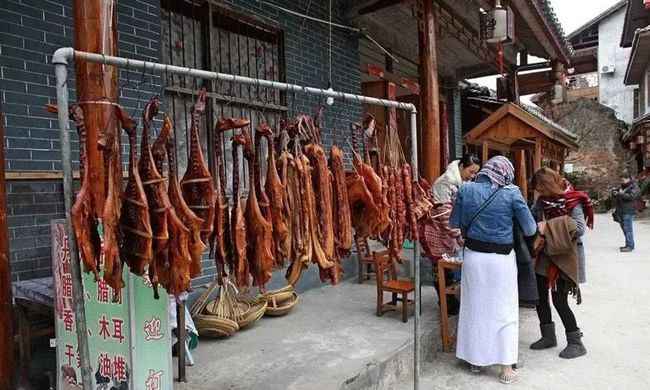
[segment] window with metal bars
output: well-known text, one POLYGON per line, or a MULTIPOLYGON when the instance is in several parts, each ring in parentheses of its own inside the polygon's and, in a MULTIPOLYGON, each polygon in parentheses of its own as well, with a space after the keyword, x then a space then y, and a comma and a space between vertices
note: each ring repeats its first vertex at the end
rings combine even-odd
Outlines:
MULTIPOLYGON (((282 30, 266 25, 258 20, 235 12, 209 1, 191 0, 162 0, 162 60, 169 64, 276 81, 284 82, 284 38, 282 30)), ((226 189, 229 194, 232 189, 232 154, 231 141, 232 131, 215 135, 213 125, 220 116, 250 119, 252 132, 259 123, 266 122, 277 128, 287 109, 285 94, 272 89, 226 82, 216 82, 169 74, 166 78, 165 99, 166 107, 174 123, 174 131, 176 136, 179 171, 181 176, 186 169, 192 106, 199 88, 206 87, 209 101, 199 128, 203 151, 214 175, 216 148, 219 143, 225 163, 221 173, 227 184, 226 189)), ((242 170, 241 182, 245 191, 248 187, 245 163, 241 163, 242 170)), ((260 150, 266 151, 265 143, 260 150)))

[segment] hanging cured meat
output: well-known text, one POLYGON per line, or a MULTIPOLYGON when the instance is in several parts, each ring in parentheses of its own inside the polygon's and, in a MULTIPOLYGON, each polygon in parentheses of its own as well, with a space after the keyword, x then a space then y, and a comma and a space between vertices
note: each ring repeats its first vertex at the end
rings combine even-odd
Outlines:
POLYGON ((124 191, 120 221, 120 226, 123 232, 123 241, 120 251, 121 258, 129 267, 133 274, 142 275, 146 266, 150 264, 153 258, 152 247, 152 233, 146 195, 137 167, 137 134, 135 121, 120 110, 120 121, 129 138, 129 175, 126 187, 124 191))
POLYGON ((293 157, 288 151, 284 142, 281 142, 282 146, 282 151, 278 159, 278 168, 281 185, 284 188, 282 200, 282 212, 281 217, 285 223, 287 230, 285 240, 275 245, 279 245, 280 250, 285 259, 292 259, 292 247, 294 232, 295 218, 296 214, 291 205, 293 201, 290 201, 291 193, 290 195, 291 189, 289 183, 289 169, 290 161, 292 161, 293 157))
POLYGON ((261 185, 255 178, 254 167, 256 158, 253 146, 249 136, 244 132, 245 139, 244 151, 244 155, 248 162, 249 179, 251 184, 246 209, 244 215, 246 220, 247 236, 249 245, 247 255, 251 274, 253 278, 253 285, 259 287, 262 293, 264 290, 264 285, 270 280, 274 262, 272 250, 273 246, 272 228, 271 223, 264 218, 261 211, 258 203, 256 194, 257 190, 256 186, 261 185))
MULTIPOLYGON (((121 137, 114 131, 107 130, 107 143, 104 149, 104 155, 107 167, 107 194, 105 204, 103 209, 104 251, 104 273, 103 277, 107 284, 115 290, 114 301, 121 299, 121 290, 124 286, 122 274, 122 261, 119 257, 119 251, 122 241, 122 232, 119 226, 121 209, 122 187, 122 169, 121 146, 121 137)), ((118 119, 122 116, 121 112, 122 108, 118 106, 114 106, 115 114, 118 119)))
POLYGON ((311 143, 304 147, 305 153, 308 157, 312 167, 311 175, 313 179, 312 186, 315 197, 315 215, 318 221, 317 230, 319 242, 328 260, 334 259, 334 243, 333 214, 331 176, 327 164, 327 160, 323 148, 317 144, 311 143))
POLYGON ((190 150, 188 160, 188 167, 180 183, 185 201, 198 217, 203 219, 203 223, 201 235, 202 240, 207 243, 212 230, 214 219, 214 189, 212 183, 212 178, 204 158, 199 139, 199 127, 201 117, 205 111, 205 104, 206 90, 204 87, 200 92, 198 97, 192 109, 192 119, 190 133, 190 150))
POLYGON ((294 221, 293 230, 291 263, 287 273, 288 284, 295 286, 303 270, 307 268, 311 262, 312 256, 312 245, 311 218, 309 203, 306 198, 306 193, 303 174, 305 170, 302 160, 299 156, 293 156, 289 154, 289 160, 287 176, 287 184, 289 196, 289 203, 291 210, 295 210, 296 216, 293 220, 294 221))
POLYGON ((285 244, 289 235, 284 210, 284 200, 286 189, 279 176, 275 158, 274 143, 274 133, 271 127, 266 124, 258 126, 257 132, 267 139, 267 151, 268 155, 267 164, 267 171, 265 187, 265 191, 269 198, 270 206, 271 218, 273 229, 275 268, 284 268, 284 260, 288 254, 285 250, 285 244))
MULTIPOLYGON (((71 210, 71 218, 73 227, 77 241, 78 250, 83 263, 85 272, 93 272, 96 281, 100 280, 98 274, 101 246, 101 239, 98 230, 98 219, 94 212, 95 208, 94 200, 90 191, 91 183, 89 170, 83 169, 88 166, 88 156, 85 149, 86 141, 86 129, 84 113, 81 107, 74 105, 69 107, 69 117, 75 124, 79 139, 79 157, 81 181, 81 188, 77 194, 71 210)), ((52 113, 57 113, 58 109, 56 105, 47 105, 47 110, 52 113)))
MULTIPOLYGON (((192 268, 196 271, 200 265, 202 255, 206 248, 200 237, 203 220, 197 216, 188 206, 182 196, 180 185, 178 181, 176 157, 176 146, 173 134, 170 134, 166 143, 166 148, 168 159, 168 178, 169 182, 168 189, 168 195, 170 202, 174 209, 176 215, 180 220, 189 230, 189 252, 191 259, 192 268)), ((164 126, 172 126, 169 116, 165 115, 164 122, 164 126)))
POLYGON ((349 257, 352 245, 352 228, 346 180, 344 169, 343 152, 336 146, 331 147, 329 166, 332 173, 333 182, 332 185, 333 189, 334 231, 336 248, 339 256, 345 258, 349 257))
POLYGON ((259 125, 254 138, 255 141, 254 146, 255 154, 254 171, 255 183, 254 187, 256 190, 256 194, 261 212, 265 219, 270 222, 272 221, 270 202, 269 198, 262 185, 260 161, 262 157, 261 148, 261 141, 263 134, 259 130, 259 125))
POLYGON ((217 269, 218 279, 221 283, 224 273, 224 267, 228 263, 230 275, 233 275, 236 269, 236 264, 232 262, 233 257, 231 256, 232 248, 230 236, 230 227, 228 211, 228 202, 225 189, 226 185, 224 163, 222 153, 222 133, 229 130, 242 128, 248 126, 251 121, 244 119, 226 118, 220 117, 215 126, 215 153, 216 157, 217 173, 215 181, 215 210, 212 233, 209 239, 210 255, 214 256, 217 269))
POLYGON ((158 113, 158 101, 154 98, 147 105, 143 111, 143 130, 141 144, 140 160, 138 166, 139 173, 143 183, 149 206, 149 213, 153 237, 152 250, 155 261, 152 261, 149 267, 149 276, 154 289, 154 297, 159 298, 157 287, 159 282, 157 271, 159 263, 158 258, 163 251, 167 250, 167 242, 169 238, 168 225, 168 216, 171 205, 165 189, 163 178, 156 168, 150 145, 150 130, 151 122, 158 113))
POLYGON ((232 139, 233 175, 233 206, 231 214, 231 227, 232 231, 231 235, 233 247, 233 260, 236 277, 236 284, 240 287, 250 287, 249 269, 249 265, 247 257, 248 248, 247 235, 247 228, 240 200, 240 156, 238 151, 240 147, 244 147, 250 140, 243 134, 237 134, 232 139))

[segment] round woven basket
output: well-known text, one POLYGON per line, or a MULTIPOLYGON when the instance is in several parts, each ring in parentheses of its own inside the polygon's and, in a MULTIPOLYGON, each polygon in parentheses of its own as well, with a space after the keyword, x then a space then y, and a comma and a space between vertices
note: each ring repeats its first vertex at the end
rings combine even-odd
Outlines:
MULTIPOLYGON (((251 306, 249 303, 241 300, 238 300, 235 307, 231 309, 231 313, 235 313, 234 318, 228 318, 239 322, 239 318, 243 316, 247 312, 250 310, 251 306)), ((210 301, 210 302, 206 304, 204 311, 209 314, 213 315, 217 315, 217 310, 219 302, 217 298, 217 300, 210 301)), ((226 317, 231 317, 227 315, 226 317)))
POLYGON ((299 299, 298 295, 294 291, 292 294, 292 298, 286 301, 281 305, 274 306, 270 303, 265 312, 265 315, 270 316, 282 316, 286 314, 298 303, 299 299))
POLYGON ((281 292, 270 293, 264 294, 261 298, 265 300, 269 303, 269 306, 282 306, 283 303, 292 299, 294 294, 294 291, 279 291, 281 292))
POLYGON ((203 336, 213 338, 219 338, 228 337, 235 333, 239 328, 238 323, 230 319, 209 315, 199 314, 194 317, 194 321, 200 336, 203 336))
POLYGON ((268 306, 267 302, 263 300, 250 306, 250 308, 243 316, 242 320, 238 321, 239 328, 240 330, 249 326, 253 324, 263 317, 265 313, 268 306))

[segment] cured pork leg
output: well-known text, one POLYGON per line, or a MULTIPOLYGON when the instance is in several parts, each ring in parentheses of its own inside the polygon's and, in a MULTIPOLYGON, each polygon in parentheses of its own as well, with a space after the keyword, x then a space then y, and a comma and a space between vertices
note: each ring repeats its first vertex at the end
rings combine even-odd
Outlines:
POLYGON ((226 185, 224 163, 222 153, 222 133, 229 130, 242 128, 248 126, 251 121, 244 119, 228 118, 220 117, 215 126, 215 152, 217 169, 217 173, 215 181, 215 211, 213 225, 213 230, 209 239, 210 255, 214 257, 217 269, 217 277, 220 284, 222 284, 225 266, 228 265, 230 275, 235 275, 236 265, 233 263, 231 254, 232 250, 232 245, 230 237, 229 210, 228 202, 225 189, 226 185))
POLYGON ((154 289, 154 296, 157 300, 159 296, 157 288, 159 281, 157 272, 157 268, 160 263, 167 264, 167 243, 169 236, 167 220, 171 204, 167 195, 163 178, 156 168, 150 144, 150 130, 151 122, 158 113, 158 101, 154 98, 148 103, 143 112, 143 130, 141 144, 140 160, 138 166, 139 173, 142 180, 149 206, 149 212, 153 238, 152 247, 153 255, 155 260, 151 262, 148 273, 154 289))
POLYGON ((146 195, 137 167, 137 134, 135 121, 127 116, 124 111, 120 110, 120 121, 129 138, 129 175, 123 198, 120 220, 120 226, 124 234, 123 241, 120 251, 121 258, 129 267, 132 273, 139 275, 143 275, 145 267, 149 265, 153 259, 152 246, 152 233, 146 195))
MULTIPOLYGON (((69 117, 75 124, 79 138, 79 157, 81 176, 81 187, 76 196, 75 201, 71 209, 71 219, 77 242, 78 249, 85 272, 93 272, 95 281, 99 281, 99 266, 101 247, 101 239, 98 230, 98 219, 94 212, 95 204, 90 188, 92 185, 89 172, 83 168, 88 166, 88 157, 86 153, 85 148, 87 133, 85 122, 84 113, 81 107, 74 105, 69 107, 69 117)), ((57 113, 58 109, 56 105, 48 105, 47 110, 53 113, 57 113)))
POLYGON ((322 249, 327 257, 328 261, 333 259, 335 250, 334 243, 333 216, 332 189, 332 185, 331 174, 327 165, 327 160, 323 149, 320 145, 312 143, 305 146, 305 153, 308 157, 312 167, 311 173, 312 181, 311 187, 313 190, 315 198, 315 215, 317 219, 317 235, 322 249))
POLYGON ((203 220, 201 235, 202 240, 207 243, 213 227, 214 215, 215 210, 214 205, 214 190, 212 182, 212 178, 204 158, 200 143, 199 132, 200 119, 205 111, 205 104, 206 90, 204 87, 200 92, 198 97, 192 109, 192 120, 190 132, 190 151, 188 159, 188 167, 180 183, 184 199, 188 205, 197 216, 203 220))
POLYGON ((253 278, 253 285, 259 287, 261 293, 264 291, 264 285, 270 280, 274 262, 272 250, 273 246, 272 227, 270 222, 265 219, 259 206, 256 193, 257 191, 257 186, 262 185, 255 178, 255 171, 254 167, 256 158, 253 146, 249 136, 244 133, 246 140, 244 147, 244 155, 248 162, 249 179, 251 186, 245 212, 247 238, 249 243, 247 256, 249 264, 250 272, 253 278))
POLYGON ((268 155, 267 162, 267 170, 266 181, 264 189, 269 199, 272 227, 273 225, 273 233, 275 264, 276 269, 284 268, 284 260, 288 253, 283 249, 288 236, 288 229, 286 221, 284 217, 284 198, 286 189, 282 183, 279 175, 276 163, 274 147, 274 133, 271 127, 267 124, 263 124, 258 127, 257 132, 267 139, 267 151, 268 155))
POLYGON ((338 256, 345 258, 350 256, 352 244, 352 230, 350 210, 348 199, 347 185, 344 168, 343 151, 336 146, 331 147, 329 166, 332 173, 333 181, 332 185, 333 189, 335 241, 338 256))
POLYGON ((247 256, 248 249, 247 234, 247 228, 240 200, 240 158, 238 150, 249 142, 244 134, 238 134, 233 137, 232 142, 233 172, 233 207, 231 215, 231 222, 233 249, 233 261, 235 265, 236 281, 239 287, 246 288, 250 286, 249 268, 249 264, 247 256))

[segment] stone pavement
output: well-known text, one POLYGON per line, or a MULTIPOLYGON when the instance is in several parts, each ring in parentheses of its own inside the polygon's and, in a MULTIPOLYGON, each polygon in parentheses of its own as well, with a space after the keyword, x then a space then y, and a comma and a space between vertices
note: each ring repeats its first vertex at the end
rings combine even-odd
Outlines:
MULTIPOLYGON (((523 363, 520 380, 512 385, 506 386, 497 381, 498 369, 494 367, 480 375, 471 374, 466 366, 456 360, 454 354, 440 353, 422 366, 421 389, 578 389, 650 389, 650 220, 635 222, 636 251, 628 254, 620 254, 618 247, 623 245, 623 236, 619 228, 608 215, 597 215, 595 230, 586 232, 585 240, 587 259, 587 283, 582 286, 583 303, 578 306, 571 300, 578 322, 585 335, 583 340, 589 352, 586 356, 570 361, 560 359, 557 355, 565 344, 560 318, 555 318, 559 344, 557 348, 539 352, 532 352, 527 346, 539 337, 537 317, 534 310, 522 309, 520 327, 520 359, 523 363)), ((405 378, 393 387, 397 390, 413 389, 412 378, 405 378)))

